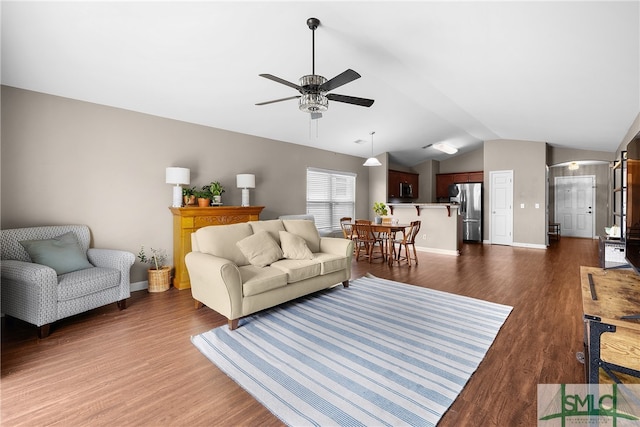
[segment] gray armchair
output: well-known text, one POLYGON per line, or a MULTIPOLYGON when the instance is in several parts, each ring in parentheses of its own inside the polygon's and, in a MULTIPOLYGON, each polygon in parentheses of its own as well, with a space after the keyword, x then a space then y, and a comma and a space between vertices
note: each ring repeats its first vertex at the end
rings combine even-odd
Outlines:
POLYGON ((61 225, 1 230, 0 246, 1 250, 1 310, 5 314, 38 326, 38 335, 43 338, 49 335, 51 324, 58 320, 115 302, 121 310, 126 308, 126 300, 130 295, 130 269, 136 259, 133 253, 119 250, 89 248, 90 242, 89 228, 84 225, 61 225), (86 268, 58 275, 54 269, 48 266, 34 263, 20 241, 51 239, 72 231, 78 241, 81 252, 85 253, 89 263, 86 268))

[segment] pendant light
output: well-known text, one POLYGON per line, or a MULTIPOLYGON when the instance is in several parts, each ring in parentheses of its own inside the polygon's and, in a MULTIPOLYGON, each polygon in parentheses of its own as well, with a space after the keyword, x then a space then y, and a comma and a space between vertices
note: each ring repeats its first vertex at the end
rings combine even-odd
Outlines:
POLYGON ((371 137, 371 157, 367 159, 363 165, 364 166, 371 167, 376 166, 380 166, 382 165, 380 161, 373 155, 373 135, 375 134, 375 130, 370 133, 371 137))

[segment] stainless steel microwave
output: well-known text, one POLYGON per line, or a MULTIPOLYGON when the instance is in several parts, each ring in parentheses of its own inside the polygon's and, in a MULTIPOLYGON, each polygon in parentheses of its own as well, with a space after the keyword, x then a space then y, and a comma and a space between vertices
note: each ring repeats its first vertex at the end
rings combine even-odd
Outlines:
POLYGON ((413 196, 412 185, 408 183, 402 182, 400 182, 400 197, 403 198, 412 198, 413 196))

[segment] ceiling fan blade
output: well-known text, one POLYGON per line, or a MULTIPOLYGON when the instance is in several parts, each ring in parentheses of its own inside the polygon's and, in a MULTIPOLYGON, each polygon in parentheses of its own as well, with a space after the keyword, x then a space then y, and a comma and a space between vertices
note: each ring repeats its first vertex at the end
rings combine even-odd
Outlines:
POLYGON ((351 69, 347 69, 347 70, 322 84, 319 89, 324 92, 330 91, 341 86, 357 79, 361 77, 358 73, 351 69))
POLYGON ((298 96, 292 96, 284 98, 274 100, 258 103, 254 104, 258 106, 265 105, 278 102, 289 100, 297 98, 300 98, 300 95, 296 95, 298 96))
POLYGON ((300 86, 293 83, 280 78, 272 75, 270 74, 259 74, 259 76, 263 77, 282 84, 293 88, 301 92, 302 88, 300 86))
POLYGON ((374 102, 374 100, 349 96, 334 94, 326 94, 327 98, 330 100, 340 102, 357 105, 366 107, 370 107, 374 102))

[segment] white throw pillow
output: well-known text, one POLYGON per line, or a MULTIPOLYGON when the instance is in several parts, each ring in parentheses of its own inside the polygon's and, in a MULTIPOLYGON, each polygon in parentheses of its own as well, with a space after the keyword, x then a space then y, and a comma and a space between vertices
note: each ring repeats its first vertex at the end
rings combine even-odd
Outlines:
POLYGON ((249 261, 254 266, 264 267, 282 258, 283 256, 283 252, 276 242, 267 231, 260 231, 237 242, 236 245, 249 261))
POLYGON ((314 258, 313 254, 307 245, 305 239, 286 231, 280 231, 279 234, 284 258, 299 260, 312 259, 314 258))

